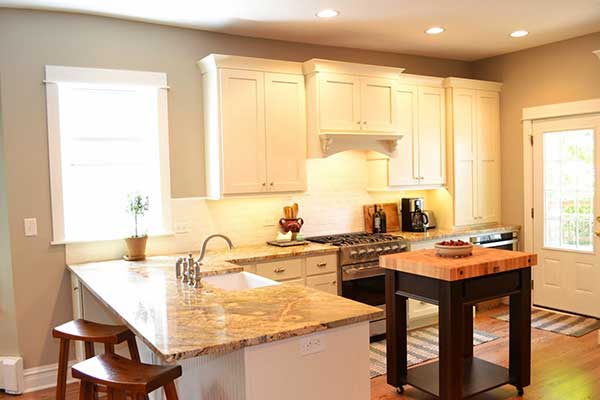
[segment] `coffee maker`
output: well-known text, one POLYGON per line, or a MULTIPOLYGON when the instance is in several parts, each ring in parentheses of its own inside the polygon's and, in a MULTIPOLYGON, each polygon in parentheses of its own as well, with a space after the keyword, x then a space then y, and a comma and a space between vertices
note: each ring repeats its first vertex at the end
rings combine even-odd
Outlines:
POLYGON ((402 230, 410 232, 426 232, 429 221, 427 216, 424 212, 424 198, 401 198, 401 208, 402 230))

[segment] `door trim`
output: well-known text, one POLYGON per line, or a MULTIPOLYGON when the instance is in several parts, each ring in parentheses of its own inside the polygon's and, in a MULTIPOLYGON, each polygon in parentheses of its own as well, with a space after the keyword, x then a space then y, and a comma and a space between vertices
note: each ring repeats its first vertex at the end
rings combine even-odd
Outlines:
POLYGON ((523 239, 524 251, 533 252, 534 229, 533 222, 533 216, 531 212, 534 208, 534 187, 533 172, 534 168, 533 161, 533 125, 535 121, 553 118, 560 118, 576 116, 585 116, 591 114, 600 114, 600 98, 589 100, 561 103, 532 107, 524 108, 522 116, 523 132, 523 148, 524 166, 523 185, 524 198, 523 239))

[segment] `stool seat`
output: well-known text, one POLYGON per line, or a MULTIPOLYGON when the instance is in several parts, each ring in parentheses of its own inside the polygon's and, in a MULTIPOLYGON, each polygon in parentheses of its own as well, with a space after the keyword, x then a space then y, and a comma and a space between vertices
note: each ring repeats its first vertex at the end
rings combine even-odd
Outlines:
POLYGON ((107 388, 137 394, 147 394, 174 381, 174 380, 182 375, 182 371, 181 366, 161 366, 144 364, 127 359, 114 354, 105 353, 94 357, 76 364, 72 368, 72 376, 83 381, 106 386, 107 388))
POLYGON ((127 327, 120 325, 117 326, 101 324, 81 319, 77 319, 66 323, 53 329, 53 337, 58 338, 72 340, 79 340, 89 342, 111 344, 117 344, 123 342, 132 336, 132 332, 127 327))

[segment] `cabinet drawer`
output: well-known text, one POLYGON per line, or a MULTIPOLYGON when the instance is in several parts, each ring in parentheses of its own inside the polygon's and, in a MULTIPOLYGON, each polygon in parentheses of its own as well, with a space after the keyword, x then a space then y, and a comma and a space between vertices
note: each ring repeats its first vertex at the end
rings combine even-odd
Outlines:
POLYGON ((304 279, 300 278, 301 279, 294 279, 281 282, 281 284, 288 285, 305 286, 305 282, 304 279))
POLYGON ((285 260, 281 260, 257 264, 256 274, 278 281, 299 278, 302 276, 302 259, 287 259, 285 260))
POLYGON ((327 254, 327 255, 307 257, 306 261, 307 275, 315 275, 327 273, 337 273, 337 254, 327 254))
POLYGON ((311 276, 306 279, 308 287, 326 292, 337 295, 337 273, 332 273, 328 274, 315 276, 311 276))

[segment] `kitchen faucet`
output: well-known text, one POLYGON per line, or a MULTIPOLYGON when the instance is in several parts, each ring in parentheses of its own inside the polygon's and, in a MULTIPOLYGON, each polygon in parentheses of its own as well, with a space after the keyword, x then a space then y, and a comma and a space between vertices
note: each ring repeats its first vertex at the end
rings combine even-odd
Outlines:
POLYGON ((227 236, 220 234, 214 234, 209 236, 204 240, 204 241, 202 246, 200 255, 198 261, 197 259, 198 264, 201 264, 202 260, 204 259, 208 242, 212 239, 216 237, 220 237, 224 239, 227 243, 229 247, 231 250, 234 246, 232 242, 227 236))
POLYGON ((230 250, 234 247, 233 243, 227 236, 220 234, 214 234, 209 236, 204 240, 198 260, 195 260, 190 252, 187 258, 183 257, 178 258, 176 262, 176 278, 179 279, 181 278, 183 283, 185 283, 196 288, 202 287, 201 282, 200 267, 205 256, 208 242, 215 237, 221 237, 226 241, 230 250))

